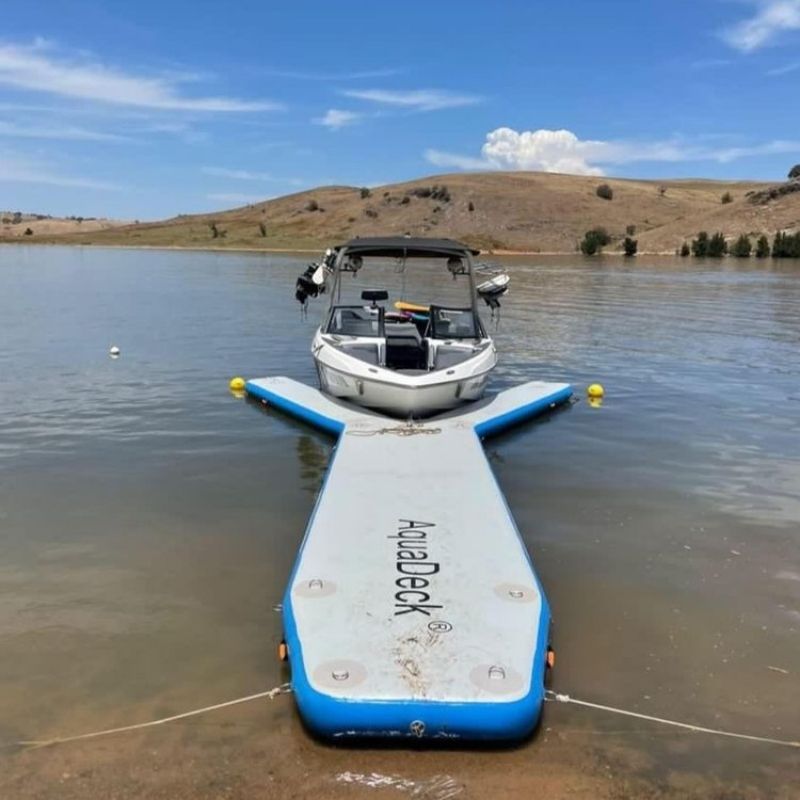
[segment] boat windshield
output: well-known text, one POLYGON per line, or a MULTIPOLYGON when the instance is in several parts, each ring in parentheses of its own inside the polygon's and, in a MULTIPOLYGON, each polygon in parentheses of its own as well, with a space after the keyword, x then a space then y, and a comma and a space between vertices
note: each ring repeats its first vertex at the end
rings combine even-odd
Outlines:
POLYGON ((329 321, 326 329, 327 333, 337 335, 361 337, 384 337, 384 308, 374 306, 347 306, 334 306, 331 311, 329 321))
POLYGON ((390 310, 397 309, 397 302, 426 307, 432 304, 450 308, 465 308, 472 304, 472 281, 468 271, 469 264, 466 258, 460 259, 453 257, 424 257, 394 258, 367 255, 350 257, 345 254, 338 275, 329 288, 332 305, 356 305, 363 299, 362 292, 378 290, 385 291, 389 297, 380 303, 390 310))
POLYGON ((430 306, 430 337, 436 339, 475 339, 482 338, 483 334, 479 319, 471 308, 448 308, 436 306, 430 306))

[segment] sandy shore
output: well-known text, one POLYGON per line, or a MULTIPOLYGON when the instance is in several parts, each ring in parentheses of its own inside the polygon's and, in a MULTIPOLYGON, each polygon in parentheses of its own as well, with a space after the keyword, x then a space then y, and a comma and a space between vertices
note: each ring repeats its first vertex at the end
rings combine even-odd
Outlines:
MULTIPOLYGON (((605 732, 591 729, 587 715, 563 709, 550 709, 536 738, 515 748, 379 746, 335 746, 316 741, 302 729, 291 696, 281 696, 273 701, 260 701, 139 733, 125 733, 93 740, 0 754, 2 796, 19 800, 87 800, 111 798, 130 800, 249 800, 253 798, 292 798, 296 800, 411 797, 427 800, 471 800, 538 797, 577 800, 704 800, 724 797, 739 800, 791 800, 790 791, 766 794, 752 784, 718 780, 711 774, 661 772, 629 742, 644 735, 651 749, 674 753, 686 747, 686 734, 644 730, 636 737, 635 724, 617 723, 605 732)), ((131 711, 136 719, 146 712, 140 709, 131 711)))

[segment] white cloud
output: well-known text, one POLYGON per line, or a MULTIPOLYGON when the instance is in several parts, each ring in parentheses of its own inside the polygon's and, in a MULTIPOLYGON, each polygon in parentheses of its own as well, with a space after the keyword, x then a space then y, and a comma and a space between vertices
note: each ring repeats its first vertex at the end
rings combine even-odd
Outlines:
POLYGON ((796 152, 800 149, 800 141, 776 140, 753 145, 729 146, 708 143, 707 139, 688 140, 677 138, 653 141, 599 140, 583 140, 568 130, 541 130, 520 132, 502 126, 488 133, 479 158, 455 154, 439 150, 426 150, 425 158, 436 166, 472 170, 525 170, 586 175, 603 175, 606 167, 646 161, 653 162, 665 162, 714 161, 726 163, 746 157, 796 152))
POLYGON ((423 89, 419 90, 399 90, 369 89, 367 90, 341 90, 341 94, 348 97, 396 107, 406 108, 421 111, 429 111, 471 105, 481 102, 481 98, 471 95, 457 94, 442 90, 423 89))
POLYGON ((756 0, 758 9, 754 15, 722 31, 722 38, 732 47, 742 52, 749 53, 773 42, 783 32, 800 30, 800 0, 756 0))
POLYGON ((427 161, 436 166, 449 168, 451 167, 463 170, 484 170, 494 168, 484 159, 460 155, 434 149, 427 149, 424 154, 427 161))
POLYGON ((201 172, 210 176, 236 180, 255 182, 270 182, 298 186, 304 185, 306 182, 302 179, 294 177, 278 177, 266 172, 262 172, 239 169, 233 169, 221 167, 206 166, 201 168, 201 172))
POLYGON ((30 161, 20 156, 5 157, 0 154, 0 182, 37 184, 73 188, 109 190, 115 190, 119 187, 107 182, 75 176, 63 175, 46 164, 30 161))
POLYGON ((301 80, 329 82, 388 77, 397 75, 402 71, 392 68, 381 69, 369 70, 346 73, 337 73, 333 72, 325 73, 314 73, 298 71, 284 70, 263 70, 262 74, 283 78, 301 80))
POLYGON ((249 204, 262 202, 271 199, 271 196, 249 194, 234 192, 225 192, 221 193, 210 193, 206 195, 208 199, 225 203, 234 203, 249 204))
POLYGON ((779 67, 768 70, 765 74, 771 77, 776 77, 788 74, 796 71, 800 69, 800 62, 793 62, 779 67))
POLYGON ((763 155, 773 155, 787 153, 795 153, 800 151, 800 141, 794 140, 774 140, 757 145, 711 149, 706 151, 701 148, 692 156, 692 160, 703 160, 707 158, 722 163, 728 163, 741 158, 763 155))
POLYGON ((239 169, 232 169, 217 167, 203 167, 201 171, 205 174, 213 176, 249 181, 270 181, 274 180, 273 176, 268 173, 251 171, 239 169))
POLYGON ((695 70, 705 70, 722 68, 732 65, 733 61, 729 59, 713 58, 705 58, 694 61, 689 64, 690 69, 695 70))
POLYGON ((267 101, 251 101, 225 97, 190 97, 181 93, 178 84, 188 76, 180 75, 149 77, 128 73, 81 57, 77 59, 56 56, 49 44, 38 40, 32 45, 0 44, 0 84, 14 88, 116 105, 154 109, 205 112, 253 112, 280 109, 278 104, 267 101))
POLYGON ((75 126, 47 127, 21 125, 0 121, 0 137, 82 141, 129 143, 136 141, 130 137, 98 131, 83 128, 75 126))
POLYGON ((332 130, 337 130, 346 126, 355 124, 365 116, 360 113, 346 110, 334 109, 330 109, 322 116, 313 120, 314 123, 327 127, 332 130))
POLYGON ((499 168, 594 175, 602 174, 602 170, 589 164, 588 159, 601 143, 592 141, 581 141, 573 132, 566 130, 540 130, 518 132, 509 128, 499 128, 489 133, 482 148, 482 154, 485 159, 499 168))

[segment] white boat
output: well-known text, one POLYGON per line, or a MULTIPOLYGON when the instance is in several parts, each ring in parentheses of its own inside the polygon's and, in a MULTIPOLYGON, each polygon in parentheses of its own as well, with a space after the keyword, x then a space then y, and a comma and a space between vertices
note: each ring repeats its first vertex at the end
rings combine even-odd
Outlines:
POLYGON ((416 418, 447 410, 482 397, 496 362, 495 345, 485 330, 477 310, 477 296, 472 258, 478 252, 453 240, 400 237, 354 239, 336 249, 327 289, 330 299, 329 308, 313 339, 312 350, 323 392, 397 417, 416 418), (435 296, 450 294, 445 300, 431 298, 429 304, 416 305, 405 302, 408 272, 422 268, 428 290, 435 296), (381 283, 362 291, 356 301, 341 301, 350 274, 357 289, 366 272, 381 283), (388 306, 391 283, 400 312, 388 306), (430 281, 440 269, 439 289, 431 287, 430 281))

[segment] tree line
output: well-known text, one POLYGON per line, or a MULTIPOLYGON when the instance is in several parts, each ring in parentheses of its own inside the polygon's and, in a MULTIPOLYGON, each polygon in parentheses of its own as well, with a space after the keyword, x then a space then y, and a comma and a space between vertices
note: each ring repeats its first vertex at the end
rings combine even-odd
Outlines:
MULTIPOLYGON (((728 255, 738 258, 748 258, 753 255, 758 258, 800 258, 800 231, 793 234, 781 231, 776 233, 771 244, 765 233, 758 236, 754 244, 750 236, 743 234, 729 243, 721 231, 710 234, 706 231, 702 231, 690 242, 684 242, 676 253, 683 257, 693 256, 699 258, 721 258, 728 255)), ((612 237, 605 228, 597 227, 586 232, 578 247, 582 254, 591 256, 601 253, 604 247, 612 243, 612 237)), ((638 250, 638 241, 632 237, 636 227, 628 226, 622 245, 624 256, 635 256, 638 250)))
POLYGON ((762 234, 758 237, 754 247, 749 235, 743 234, 729 244, 720 231, 710 235, 706 231, 702 231, 690 243, 684 242, 679 250, 679 255, 683 257, 691 256, 702 258, 720 258, 727 255, 739 258, 747 258, 754 254, 758 258, 800 258, 800 232, 793 234, 780 231, 776 233, 771 245, 766 235, 762 234))

